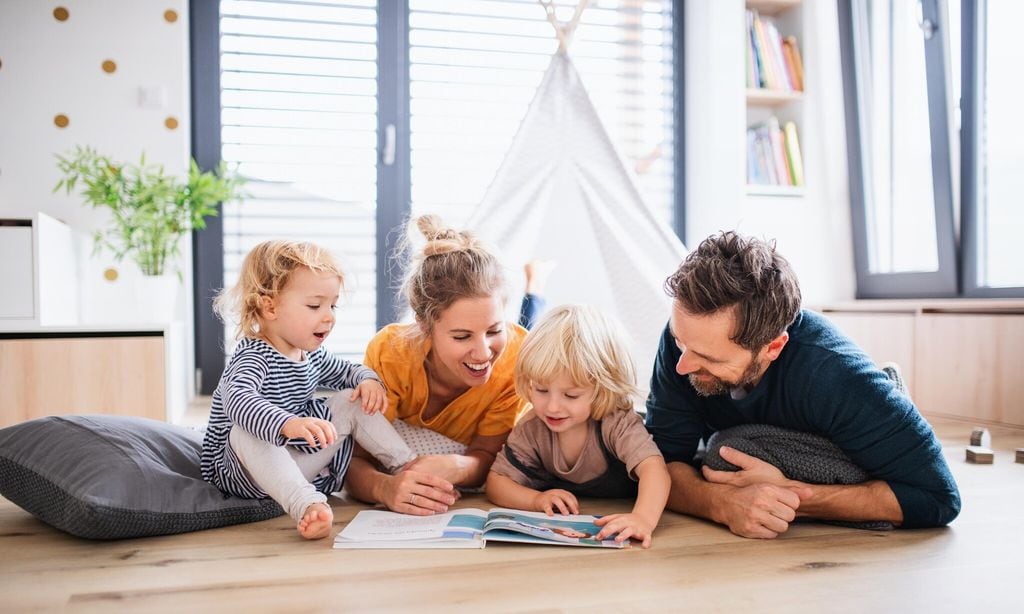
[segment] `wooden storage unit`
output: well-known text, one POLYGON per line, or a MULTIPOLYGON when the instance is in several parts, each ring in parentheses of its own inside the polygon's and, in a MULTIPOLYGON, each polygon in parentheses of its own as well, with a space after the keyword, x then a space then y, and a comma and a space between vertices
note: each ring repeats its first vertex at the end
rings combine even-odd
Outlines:
POLYGON ((185 401, 180 379, 174 374, 182 370, 179 342, 180 326, 173 325, 168 327, 133 330, 43 330, 0 333, 0 427, 48 415, 71 414, 105 414, 128 415, 173 421, 183 413, 185 401))
POLYGON ((924 413, 1024 427, 1024 300, 974 300, 923 301, 904 300, 884 301, 860 301, 824 307, 820 310, 862 347, 879 364, 890 361, 899 363, 916 404, 924 413))

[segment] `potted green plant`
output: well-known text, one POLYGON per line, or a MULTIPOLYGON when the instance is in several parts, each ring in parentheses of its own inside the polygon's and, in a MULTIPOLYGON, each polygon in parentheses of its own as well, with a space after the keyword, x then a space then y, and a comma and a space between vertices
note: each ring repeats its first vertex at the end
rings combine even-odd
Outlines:
MULTIPOLYGON (((193 159, 185 181, 165 172, 163 166, 148 164, 143 153, 138 164, 117 162, 89 147, 79 146, 65 155, 57 155, 61 178, 53 190, 64 188, 69 195, 81 184, 80 195, 94 208, 109 210, 111 226, 94 234, 95 249, 108 248, 118 262, 127 257, 137 263, 145 279, 164 279, 162 286, 167 287, 167 268, 179 254, 181 237, 192 230, 205 228, 207 216, 217 215, 217 203, 242 198, 243 179, 222 164, 215 172, 202 172, 193 159)), ((170 285, 171 299, 163 298, 160 321, 173 311, 174 281, 170 285)), ((150 289, 140 290, 140 297, 152 294, 150 289)), ((180 271, 176 269, 178 280, 182 280, 180 271)))
POLYGON ((136 262, 144 275, 158 276, 165 274, 167 263, 179 254, 180 238, 190 230, 206 228, 205 218, 217 214, 216 204, 241 198, 244 179, 232 172, 228 172, 223 164, 216 172, 202 172, 193 159, 185 182, 166 173, 162 166, 147 164, 143 153, 138 164, 117 162, 89 147, 79 146, 65 156, 57 156, 61 178, 53 191, 65 188, 69 195, 79 183, 83 184, 81 194, 92 207, 109 209, 112 227, 95 233, 96 246, 109 248, 118 261, 127 256, 136 262))

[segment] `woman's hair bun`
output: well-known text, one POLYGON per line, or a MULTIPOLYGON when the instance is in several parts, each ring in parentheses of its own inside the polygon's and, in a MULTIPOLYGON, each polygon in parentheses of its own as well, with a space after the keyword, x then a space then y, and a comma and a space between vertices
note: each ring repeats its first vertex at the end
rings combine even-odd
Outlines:
POLYGON ((458 231, 446 226, 438 215, 428 214, 416 218, 416 226, 427 241, 423 249, 423 257, 429 257, 459 251, 469 250, 477 246, 477 241, 470 232, 458 231))

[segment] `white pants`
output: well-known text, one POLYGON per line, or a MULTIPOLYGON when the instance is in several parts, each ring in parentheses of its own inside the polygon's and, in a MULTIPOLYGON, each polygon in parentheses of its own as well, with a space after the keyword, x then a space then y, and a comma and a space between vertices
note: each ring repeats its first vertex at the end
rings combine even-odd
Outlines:
POLYGON ((298 523, 309 506, 316 503, 326 503, 326 496, 316 490, 311 482, 329 464, 348 436, 352 436, 360 446, 380 461, 387 470, 393 472, 417 457, 382 414, 365 415, 358 402, 349 402, 350 390, 336 392, 328 402, 331 413, 331 421, 337 431, 336 442, 309 455, 287 446, 277 446, 259 439, 240 428, 232 428, 229 437, 229 444, 253 483, 275 500, 298 523))

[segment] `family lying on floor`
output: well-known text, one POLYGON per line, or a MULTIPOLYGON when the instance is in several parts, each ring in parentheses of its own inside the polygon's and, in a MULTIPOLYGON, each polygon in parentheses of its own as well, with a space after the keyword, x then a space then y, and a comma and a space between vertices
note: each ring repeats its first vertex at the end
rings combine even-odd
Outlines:
MULTIPOLYGON (((237 284, 217 297, 218 312, 238 322, 238 343, 215 392, 202 454, 202 476, 225 493, 247 498, 272 497, 296 521, 299 534, 308 539, 328 537, 334 518, 326 496, 344 487, 354 498, 406 514, 427 515, 447 511, 464 489, 484 486, 487 497, 500 506, 558 514, 580 513, 580 497, 635 498, 632 512, 601 517, 598 539, 635 540, 648 548, 664 508, 714 521, 745 537, 774 538, 801 517, 909 528, 945 526, 960 513, 960 496, 934 433, 913 404, 895 370, 881 370, 825 317, 801 309, 801 291, 792 269, 771 243, 727 232, 707 238, 666 280, 664 289, 673 299, 651 377, 645 422, 634 410, 638 379, 620 325, 590 306, 560 306, 543 315, 530 330, 505 320, 506 282, 498 257, 470 233, 447 228, 435 215, 413 221, 426 244, 414 253, 402 287, 415 321, 384 327, 368 345, 364 366, 345 361, 323 348, 346 277, 330 252, 310 243, 268 240, 246 255, 237 284), (781 465, 726 443, 715 448, 719 470, 702 463, 705 444, 741 425, 765 425, 780 443, 808 436, 833 450, 832 456, 859 469, 860 479, 844 481, 825 472, 820 479, 801 478, 781 465), (324 401, 313 394, 321 387, 343 391, 324 401)), ((539 297, 527 292, 520 321, 529 328, 541 307, 539 297)))

